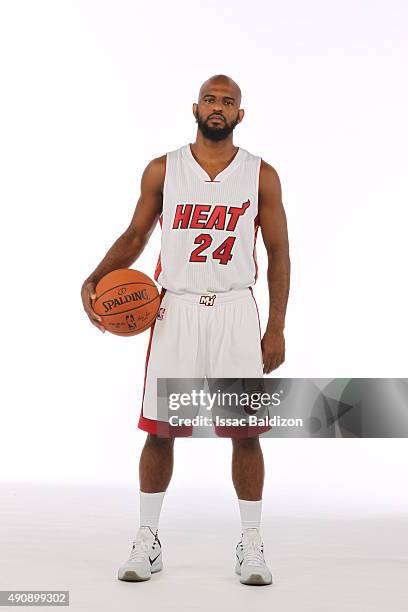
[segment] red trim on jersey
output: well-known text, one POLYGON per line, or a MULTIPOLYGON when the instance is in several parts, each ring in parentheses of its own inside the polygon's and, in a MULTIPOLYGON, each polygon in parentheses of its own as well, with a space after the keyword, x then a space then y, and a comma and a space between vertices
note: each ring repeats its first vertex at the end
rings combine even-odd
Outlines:
POLYGON ((258 277, 258 267, 256 253, 256 244, 257 234, 259 227, 259 214, 255 217, 254 222, 254 242, 253 253, 253 257, 255 268, 255 283, 258 277))
MULTIPOLYGON (((157 281, 160 274, 162 270, 161 257, 161 252, 160 250, 156 266, 154 275, 154 279, 157 281)), ((164 164, 164 170, 163 189, 163 193, 164 191, 164 185, 166 177, 167 165, 167 154, 165 155, 164 164)), ((159 218, 160 226, 162 230, 163 218, 163 210, 159 218)))
POLYGON ((161 259, 161 254, 159 254, 157 263, 155 271, 154 278, 157 282, 158 280, 158 278, 162 270, 161 259))
POLYGON ((254 279, 256 283, 258 276, 258 267, 256 255, 256 242, 258 229, 260 225, 259 216, 259 188, 260 178, 262 163, 262 157, 259 165, 258 184, 258 213, 254 220, 254 237, 253 258, 255 266, 255 277, 254 279))
MULTIPOLYGON (((158 281, 158 278, 162 270, 161 259, 161 252, 160 250, 159 254, 155 270, 154 277, 155 280, 158 281)), ((160 226, 162 230, 163 217, 163 213, 162 213, 159 218, 160 226)))

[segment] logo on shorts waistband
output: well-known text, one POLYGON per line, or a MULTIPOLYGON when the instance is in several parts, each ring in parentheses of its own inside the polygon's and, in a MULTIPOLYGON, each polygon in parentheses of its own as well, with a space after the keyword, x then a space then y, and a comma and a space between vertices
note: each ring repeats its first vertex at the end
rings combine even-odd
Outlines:
POLYGON ((213 306, 216 298, 216 295, 208 296, 210 295, 201 295, 200 298, 199 303, 208 306, 213 306))

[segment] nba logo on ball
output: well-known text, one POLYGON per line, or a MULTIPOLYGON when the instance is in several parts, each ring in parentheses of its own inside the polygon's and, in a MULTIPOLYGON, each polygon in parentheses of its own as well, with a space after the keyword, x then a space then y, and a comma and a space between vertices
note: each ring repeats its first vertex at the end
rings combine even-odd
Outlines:
POLYGON ((156 319, 157 317, 157 320, 163 320, 165 311, 166 309, 162 307, 159 309, 156 319))
POLYGON ((137 325, 134 317, 131 313, 130 315, 126 315, 126 322, 129 329, 136 329, 137 325))

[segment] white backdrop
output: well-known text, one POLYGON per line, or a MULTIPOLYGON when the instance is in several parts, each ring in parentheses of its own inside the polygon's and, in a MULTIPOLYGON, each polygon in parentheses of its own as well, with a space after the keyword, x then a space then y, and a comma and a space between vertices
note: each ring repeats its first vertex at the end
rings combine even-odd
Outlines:
MULTIPOLYGON (((285 1, 171 2, 16 0, 0 3, 2 223, 3 296, 1 301, 3 366, 0 457, 3 481, 71 481, 137 484, 137 457, 145 436, 137 428, 148 334, 127 339, 99 333, 87 320, 80 301, 80 286, 129 222, 138 197, 141 172, 150 159, 194 140, 196 126, 190 109, 202 81, 215 73, 227 73, 242 86, 245 120, 236 130, 235 143, 265 158, 280 174, 290 233, 292 284, 287 320, 287 361, 273 376, 300 377, 402 377, 406 375, 407 324, 407 183, 405 179, 408 99, 406 74, 408 5, 402 0, 285 1)), ((267 440, 264 444, 268 473, 268 490, 280 491, 290 508, 294 496, 306 509, 325 504, 390 509, 408 506, 408 492, 396 493, 404 484, 407 449, 406 440, 267 440)), ((202 486, 229 486, 229 440, 179 440, 176 458, 177 483, 194 483, 199 469, 202 486)), ((259 279, 255 290, 264 329, 268 304, 265 253, 260 233, 258 237, 259 279)), ((135 267, 153 276, 159 248, 159 226, 135 267)))

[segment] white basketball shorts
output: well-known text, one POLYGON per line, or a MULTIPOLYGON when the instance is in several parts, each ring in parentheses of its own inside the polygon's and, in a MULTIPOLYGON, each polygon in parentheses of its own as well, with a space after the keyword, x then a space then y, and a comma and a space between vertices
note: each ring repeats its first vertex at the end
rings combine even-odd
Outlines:
MULTIPOLYGON (((185 378, 189 379, 220 378, 263 378, 263 365, 261 345, 261 333, 258 308, 251 288, 202 295, 190 293, 178 294, 162 288, 161 299, 158 315, 151 329, 146 358, 145 373, 141 413, 139 421, 139 428, 152 434, 160 435, 167 431, 168 435, 172 435, 169 423, 165 427, 158 417, 157 386, 157 378, 185 378)), ((183 428, 177 427, 174 436, 191 435, 191 428, 183 428)), ((269 426, 257 432, 267 431, 269 426)), ((219 436, 222 432, 216 430, 219 436)))

